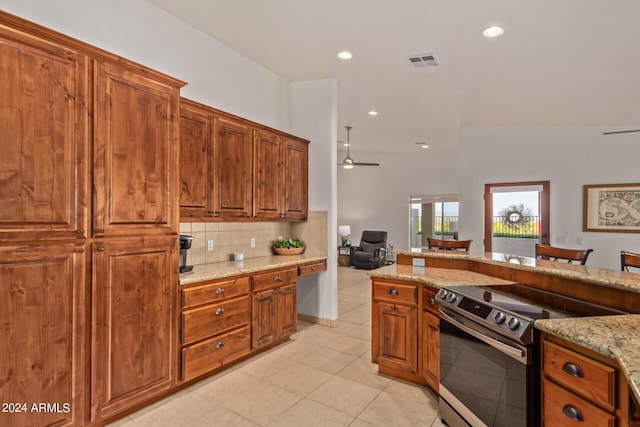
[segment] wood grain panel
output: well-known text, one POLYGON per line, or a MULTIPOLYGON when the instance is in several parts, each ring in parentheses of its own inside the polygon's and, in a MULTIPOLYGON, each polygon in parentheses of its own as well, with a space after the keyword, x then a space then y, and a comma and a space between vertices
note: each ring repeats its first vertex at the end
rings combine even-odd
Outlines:
POLYGON ((0 27, 0 126, 0 229, 0 240, 17 237, 40 238, 70 238, 83 237, 87 231, 87 111, 86 106, 87 58, 80 53, 0 27))
POLYGON ((613 427, 617 424, 615 415, 605 412, 594 405, 552 382, 544 378, 542 382, 543 410, 542 418, 544 427, 570 427, 578 425, 582 425, 592 427, 613 427), (565 412, 571 410, 575 411, 573 413, 578 414, 581 420, 577 421, 569 417, 565 412))
POLYGON ((96 74, 96 112, 94 116, 96 135, 95 164, 96 194, 95 233, 99 235, 128 235, 133 228, 138 232, 175 232, 178 227, 177 183, 178 179, 178 122, 179 92, 177 88, 162 84, 146 77, 111 65, 98 63, 96 74))
POLYGON ((277 336, 276 315, 276 307, 277 289, 269 289, 252 293, 252 349, 256 349, 265 346, 274 342, 277 336))
POLYGON ((277 339, 278 339, 288 336, 296 331, 297 325, 297 286, 295 282, 294 284, 285 285, 278 288, 276 303, 276 321, 277 339))
POLYGON ((237 327, 245 323, 250 323, 250 299, 247 295, 242 297, 234 298, 186 311, 182 313, 182 344, 189 344, 208 337, 237 327))
POLYGON ((372 345, 378 364, 411 373, 416 375, 418 366, 417 360, 418 356, 418 330, 417 306, 399 305, 385 302, 375 301, 374 306, 377 326, 374 330, 377 334, 376 338, 372 345))
POLYGON ((206 284, 183 288, 182 291, 182 308, 190 308, 200 305, 207 304, 242 295, 248 294, 249 290, 249 283, 250 279, 247 275, 228 279, 218 280, 206 284))
POLYGON ((176 299, 178 282, 176 238, 143 239, 108 241, 94 243, 93 260, 93 325, 92 354, 92 420, 115 414, 167 390, 175 384, 177 371, 177 316, 176 299))
POLYGON ((26 405, 27 413, 0 412, 0 425, 8 427, 29 426, 74 426, 83 424, 84 404, 82 397, 84 393, 86 281, 85 253, 83 245, 65 244, 64 245, 15 247, 0 247, 0 375, 0 403, 22 403, 26 405), (42 403, 55 404, 59 411, 32 411, 32 405, 42 403))
POLYGON ((264 130, 254 130, 254 186, 253 193, 254 217, 264 219, 275 219, 282 218, 283 210, 282 202, 283 172, 283 166, 281 152, 282 138, 275 134, 264 130))
POLYGON ((283 167, 282 212, 285 219, 290 220, 306 220, 308 208, 308 143, 290 138, 284 138, 282 147, 283 167))

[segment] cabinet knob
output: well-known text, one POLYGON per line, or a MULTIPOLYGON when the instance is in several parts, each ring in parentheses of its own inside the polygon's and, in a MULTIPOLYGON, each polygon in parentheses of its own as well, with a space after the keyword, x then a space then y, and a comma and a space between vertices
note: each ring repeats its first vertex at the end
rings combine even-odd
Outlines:
POLYGON ((96 231, 95 229, 96 233, 104 233, 105 231, 105 229, 96 229, 96 231))
POLYGON ((99 247, 98 246, 97 251, 102 252, 106 251, 105 250, 105 248, 103 247, 99 247))
POLYGON ((312 272, 313 271, 317 270, 317 266, 313 265, 311 268, 312 272))
POLYGON ((583 421, 583 417, 579 409, 572 405, 568 404, 564 406, 562 411, 566 416, 575 421, 581 422, 583 421))
POLYGON ((222 287, 218 287, 215 292, 216 294, 220 294, 224 293, 224 288, 222 287))
POLYGON ((216 348, 219 349, 223 348, 224 346, 224 341, 220 340, 222 341, 220 341, 216 344, 216 348))
POLYGON ((434 298, 432 297, 428 299, 428 303, 431 305, 435 305, 436 302, 434 298))
POLYGON ((392 311, 395 311, 397 309, 395 305, 392 305, 391 308, 392 311))
POLYGON ((282 280, 281 276, 277 275, 274 277, 274 281, 278 281, 276 282, 282 281, 282 280))
POLYGON ((389 294, 394 295, 398 295, 399 293, 397 289, 393 288, 389 290, 389 294))
POLYGON ((78 232, 79 235, 84 235, 84 231, 85 233, 84 229, 79 229, 78 232))
POLYGON ((582 376, 583 378, 583 373, 581 369, 577 364, 569 362, 567 362, 562 366, 562 371, 572 376, 581 378, 582 376))
POLYGON ((217 309, 215 313, 216 315, 220 315, 224 314, 225 311, 224 308, 221 307, 217 309))
POLYGON ((85 249, 84 251, 84 248, 78 248, 77 251, 79 253, 84 253, 85 249))

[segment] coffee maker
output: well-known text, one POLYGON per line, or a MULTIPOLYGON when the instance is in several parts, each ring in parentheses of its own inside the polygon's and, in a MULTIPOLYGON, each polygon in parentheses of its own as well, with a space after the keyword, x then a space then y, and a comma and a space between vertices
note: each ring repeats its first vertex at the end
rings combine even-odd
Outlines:
POLYGON ((186 265, 187 261, 187 251, 191 246, 193 238, 192 236, 184 235, 180 235, 180 263, 179 272, 182 273, 192 271, 193 266, 186 265))

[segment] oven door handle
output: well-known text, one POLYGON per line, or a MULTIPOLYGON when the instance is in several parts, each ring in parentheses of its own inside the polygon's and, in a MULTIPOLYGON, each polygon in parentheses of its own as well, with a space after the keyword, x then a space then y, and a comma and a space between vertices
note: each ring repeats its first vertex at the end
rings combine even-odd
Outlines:
POLYGON ((526 364, 526 353, 521 349, 511 346, 479 332, 465 325, 458 320, 446 313, 440 310, 440 314, 445 317, 447 321, 454 322, 455 326, 459 328, 474 337, 499 350, 518 360, 524 361, 526 364))

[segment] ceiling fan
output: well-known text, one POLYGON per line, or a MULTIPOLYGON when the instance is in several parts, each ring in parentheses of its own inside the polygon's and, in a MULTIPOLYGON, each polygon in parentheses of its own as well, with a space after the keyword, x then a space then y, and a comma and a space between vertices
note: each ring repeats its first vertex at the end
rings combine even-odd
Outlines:
POLYGON ((604 135, 625 134, 626 133, 640 132, 640 129, 634 129, 630 130, 625 130, 615 131, 603 132, 603 136, 604 135))
POLYGON ((349 136, 352 126, 344 126, 347 131, 347 154, 345 158, 341 164, 344 169, 350 169, 356 166, 378 166, 381 164, 377 163, 355 162, 350 155, 350 143, 349 136))

